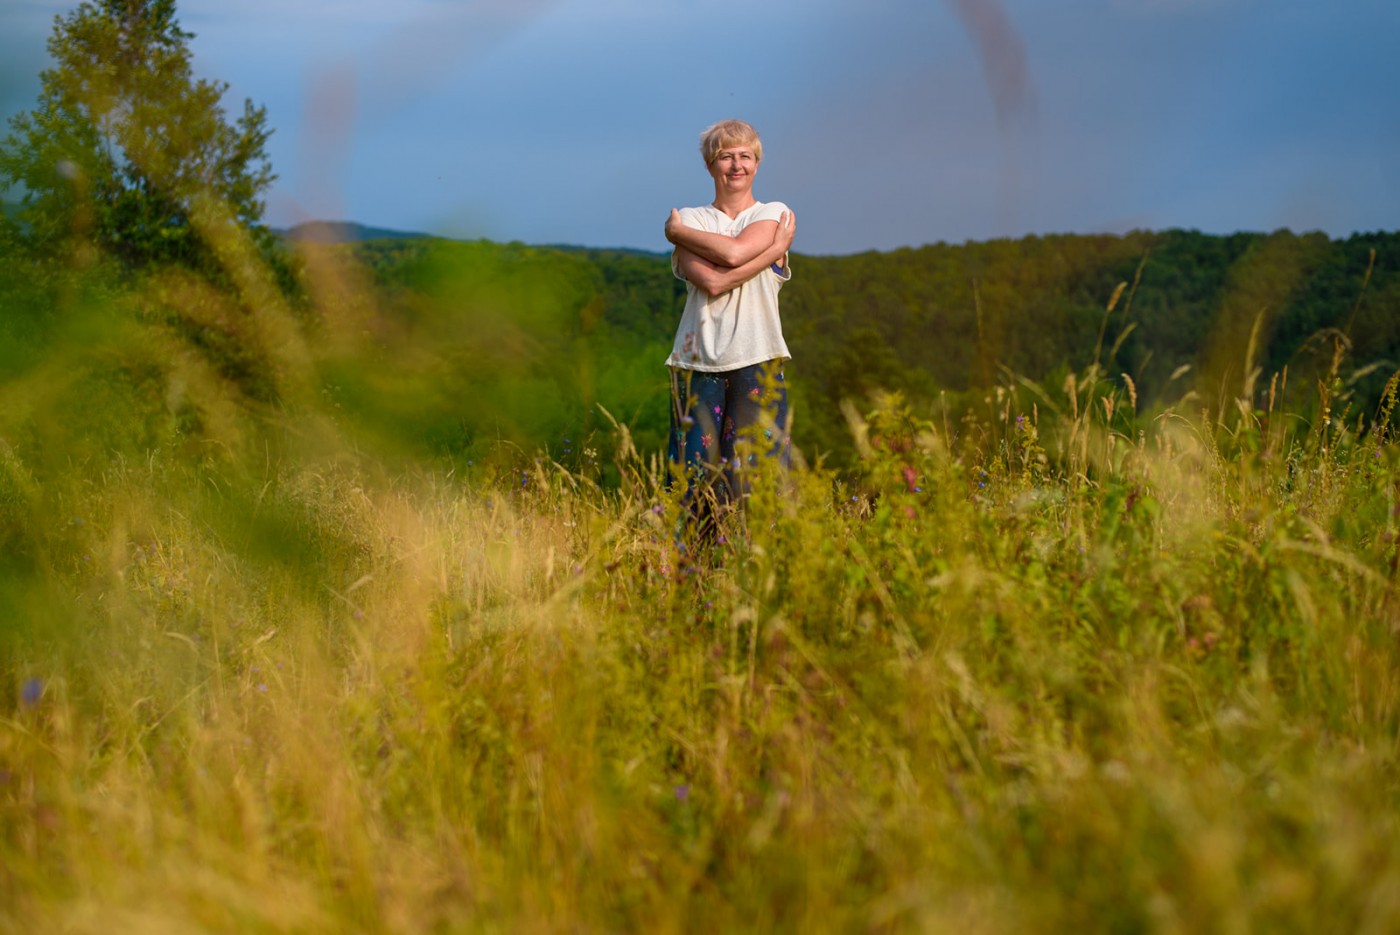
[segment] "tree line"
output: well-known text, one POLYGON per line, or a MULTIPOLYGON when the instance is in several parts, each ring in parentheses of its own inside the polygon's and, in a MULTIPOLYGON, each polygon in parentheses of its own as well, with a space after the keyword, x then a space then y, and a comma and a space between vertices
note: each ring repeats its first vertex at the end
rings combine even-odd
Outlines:
MULTIPOLYGON (((1215 236, 1185 229, 1117 235, 1059 235, 835 256, 795 256, 793 278, 782 294, 784 326, 794 358, 789 373, 798 412, 794 437, 798 446, 845 460, 853 451, 841 410, 843 399, 867 407, 882 392, 894 391, 929 416, 952 405, 955 417, 996 386, 1024 380, 1056 389, 1068 375, 1097 362, 1106 379, 1131 382, 1139 409, 1150 410, 1195 393, 1203 406, 1217 406, 1250 391, 1261 409, 1274 374, 1287 374, 1286 392, 1313 395, 1340 350, 1339 393, 1358 414, 1373 405, 1400 358, 1400 233, 1374 233, 1338 239, 1286 231, 1215 236)), ((548 340, 500 343, 495 352, 502 361, 523 348, 533 363, 511 363, 554 376, 557 432, 586 432, 600 423, 590 410, 599 403, 629 420, 635 433, 659 445, 666 423, 664 361, 685 294, 664 255, 427 240, 416 242, 374 241, 343 247, 374 273, 387 315, 398 317, 429 306, 437 328, 482 333, 476 317, 491 308, 513 327, 539 327, 548 340), (514 289, 521 303, 502 301, 514 289)))

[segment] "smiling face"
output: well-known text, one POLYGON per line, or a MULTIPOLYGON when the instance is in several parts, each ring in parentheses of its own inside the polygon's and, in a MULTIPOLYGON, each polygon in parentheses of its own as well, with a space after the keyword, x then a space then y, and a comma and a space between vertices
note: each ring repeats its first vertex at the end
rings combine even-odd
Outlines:
POLYGON ((709 171, 715 182, 717 193, 739 194, 751 190, 759 163, 759 158, 752 147, 744 144, 721 148, 709 164, 709 171))

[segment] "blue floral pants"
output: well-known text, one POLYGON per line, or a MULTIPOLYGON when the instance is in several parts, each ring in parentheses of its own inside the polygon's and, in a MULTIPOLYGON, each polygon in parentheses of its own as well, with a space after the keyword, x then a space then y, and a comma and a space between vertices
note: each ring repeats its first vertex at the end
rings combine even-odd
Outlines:
POLYGON ((719 504, 726 504, 746 493, 745 469, 755 466, 761 457, 776 457, 783 468, 790 467, 791 450, 788 434, 788 401, 781 360, 772 360, 733 371, 707 372, 671 368, 671 424, 668 456, 672 462, 684 468, 693 509, 697 492, 719 504))

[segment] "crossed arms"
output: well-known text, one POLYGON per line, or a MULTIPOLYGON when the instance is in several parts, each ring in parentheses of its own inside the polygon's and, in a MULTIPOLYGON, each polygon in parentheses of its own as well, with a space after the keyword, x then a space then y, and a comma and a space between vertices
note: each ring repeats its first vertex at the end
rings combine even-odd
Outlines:
POLYGON ((678 211, 673 209, 665 227, 667 239, 675 245, 677 267, 685 279, 713 297, 728 291, 752 278, 773 264, 783 265, 795 233, 795 220, 792 212, 784 212, 780 221, 758 221, 749 225, 736 237, 699 230, 688 226, 681 220, 678 211))

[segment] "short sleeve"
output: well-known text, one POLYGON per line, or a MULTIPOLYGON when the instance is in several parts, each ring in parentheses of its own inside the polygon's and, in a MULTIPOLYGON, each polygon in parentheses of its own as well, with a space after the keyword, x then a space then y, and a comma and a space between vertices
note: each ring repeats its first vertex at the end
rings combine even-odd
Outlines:
POLYGON ((678 210, 679 217, 686 226, 699 230, 706 230, 705 224, 696 209, 692 207, 683 207, 678 210))
POLYGON ((780 222, 784 213, 791 211, 785 203, 777 201, 764 203, 750 221, 773 220, 771 221, 780 222))

